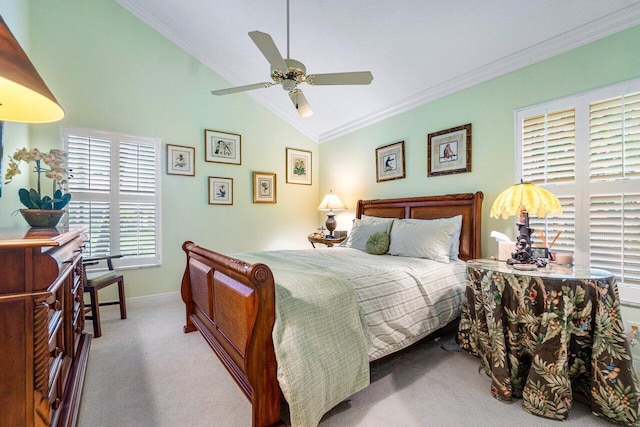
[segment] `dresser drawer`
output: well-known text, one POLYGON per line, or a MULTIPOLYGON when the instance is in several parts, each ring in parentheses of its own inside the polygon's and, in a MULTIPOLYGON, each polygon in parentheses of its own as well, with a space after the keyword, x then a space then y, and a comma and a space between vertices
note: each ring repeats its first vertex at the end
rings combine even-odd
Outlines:
POLYGON ((50 364, 49 381, 50 385, 49 390, 49 402, 53 409, 58 409, 55 405, 56 398, 60 397, 60 390, 61 378, 63 369, 64 353, 60 353, 57 357, 50 357, 50 364))

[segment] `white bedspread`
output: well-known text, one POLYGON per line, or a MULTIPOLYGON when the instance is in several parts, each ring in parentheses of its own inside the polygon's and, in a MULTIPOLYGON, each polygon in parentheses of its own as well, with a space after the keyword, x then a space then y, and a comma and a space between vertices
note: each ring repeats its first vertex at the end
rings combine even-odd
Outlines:
POLYGON ((289 404, 292 427, 316 426, 325 412, 369 384, 369 361, 382 357, 413 343, 459 316, 464 295, 465 281, 465 262, 457 261, 447 264, 422 259, 371 255, 355 249, 335 247, 321 249, 241 253, 233 256, 251 263, 262 262, 271 267, 276 283, 276 318, 273 335, 280 387, 289 404))

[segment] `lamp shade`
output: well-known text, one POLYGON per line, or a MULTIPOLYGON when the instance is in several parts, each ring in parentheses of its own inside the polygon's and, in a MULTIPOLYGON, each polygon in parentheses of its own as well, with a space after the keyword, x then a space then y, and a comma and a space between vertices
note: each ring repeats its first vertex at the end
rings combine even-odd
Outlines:
POLYGON ((64 117, 64 111, 44 82, 0 15, 0 120, 17 122, 38 123, 54 122, 64 117))
POLYGON ((526 183, 522 182, 511 186, 498 195, 491 208, 490 216, 496 218, 501 217, 505 219, 512 215, 520 216, 523 211, 533 214, 540 218, 544 218, 549 214, 562 214, 562 208, 558 199, 554 194, 547 190, 532 183, 526 183))
POLYGON ((331 190, 330 193, 325 196, 322 201, 318 207, 318 210, 324 211, 335 210, 343 210, 347 209, 347 208, 337 195, 333 194, 331 190))

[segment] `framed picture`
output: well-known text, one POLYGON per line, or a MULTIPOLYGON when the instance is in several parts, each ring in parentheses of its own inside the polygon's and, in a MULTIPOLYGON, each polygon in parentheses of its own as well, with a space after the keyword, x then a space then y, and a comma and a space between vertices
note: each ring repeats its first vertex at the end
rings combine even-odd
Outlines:
POLYGON ((241 135, 237 134, 227 133, 205 129, 205 161, 209 162, 233 164, 237 165, 241 165, 241 135))
POLYGON ((405 178, 404 140, 391 144, 382 147, 376 148, 376 178, 377 182, 399 179, 405 178))
POLYGON ((166 148, 167 150, 167 166, 166 173, 174 175, 195 176, 195 148, 191 147, 167 144, 166 148))
POLYGON ((549 257, 549 253, 548 248, 544 247, 531 247, 533 257, 536 258, 544 258, 548 259, 549 257))
POLYGON ((233 178, 212 177, 208 177, 209 183, 209 187, 208 191, 209 195, 209 199, 208 203, 214 205, 233 205, 233 178))
POLYGON ((312 153, 309 151, 287 148, 286 151, 286 183, 309 185, 312 185, 312 153))
POLYGON ((276 203, 276 173, 260 172, 253 172, 253 203, 276 203))
POLYGON ((472 124, 468 124, 434 133, 428 134, 428 176, 433 176, 471 172, 471 146, 472 124))

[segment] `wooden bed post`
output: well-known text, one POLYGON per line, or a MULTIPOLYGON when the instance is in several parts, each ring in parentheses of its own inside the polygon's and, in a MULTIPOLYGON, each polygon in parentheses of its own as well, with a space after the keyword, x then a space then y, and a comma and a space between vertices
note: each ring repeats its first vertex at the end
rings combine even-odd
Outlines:
POLYGON ((182 245, 187 260, 180 293, 186 308, 186 323, 183 329, 185 333, 199 330, 212 349, 252 404, 252 426, 257 427, 283 426, 281 419, 281 393, 277 379, 277 366, 272 336, 275 319, 275 284, 271 270, 264 264, 251 264, 199 247, 189 240, 182 245))
POLYGON ((193 245, 194 243, 190 241, 185 241, 182 246, 183 251, 186 253, 186 265, 181 285, 181 295, 182 299, 186 306, 186 317, 185 324, 183 327, 183 332, 188 333, 192 332, 196 330, 195 326, 191 320, 189 314, 193 311, 191 295, 190 281, 189 268, 188 269, 189 261, 189 253, 187 249, 187 245, 193 245))

